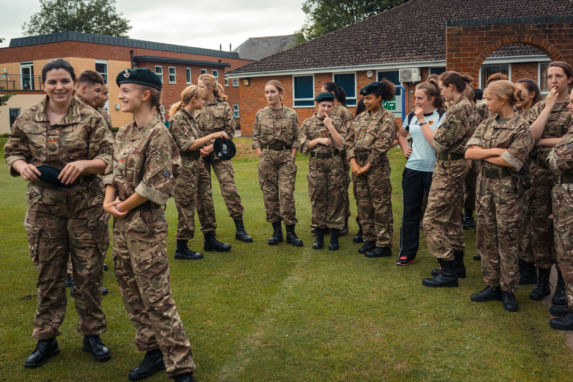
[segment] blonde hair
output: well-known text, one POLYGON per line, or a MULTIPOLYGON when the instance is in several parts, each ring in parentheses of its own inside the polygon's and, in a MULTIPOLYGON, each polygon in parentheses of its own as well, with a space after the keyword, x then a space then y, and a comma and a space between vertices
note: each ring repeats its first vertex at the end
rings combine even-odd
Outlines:
POLYGON ((169 112, 171 117, 175 115, 180 108, 186 106, 191 102, 193 98, 205 98, 205 93, 203 89, 196 85, 190 85, 184 89, 181 93, 181 101, 178 102, 172 105, 169 112))
POLYGON ((266 83, 264 88, 265 88, 270 85, 275 87, 278 91, 280 100, 282 101, 282 96, 284 93, 284 89, 282 83, 281 83, 277 80, 271 80, 266 83))
POLYGON ((208 74, 201 74, 198 78, 198 80, 200 80, 204 82, 209 89, 212 89, 213 93, 216 98, 220 98, 226 101, 228 97, 225 93, 224 95, 224 90, 223 86, 219 83, 217 82, 217 78, 212 75, 208 74))
POLYGON ((484 91, 484 94, 487 94, 488 97, 495 97, 499 99, 505 99, 510 106, 514 106, 517 102, 522 100, 521 93, 517 87, 510 81, 506 80, 497 80, 490 83, 484 91))
POLYGON ((486 87, 490 85, 492 83, 496 81, 503 80, 508 80, 508 76, 500 72, 498 72, 491 74, 487 79, 486 83, 486 87))

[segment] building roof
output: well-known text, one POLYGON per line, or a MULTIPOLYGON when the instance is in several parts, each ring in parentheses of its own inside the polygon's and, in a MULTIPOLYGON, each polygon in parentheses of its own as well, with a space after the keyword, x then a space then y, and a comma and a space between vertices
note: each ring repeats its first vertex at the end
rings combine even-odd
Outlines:
POLYGON ((146 49, 171 52, 227 58, 239 59, 239 54, 235 52, 229 52, 218 50, 191 47, 179 45, 161 43, 149 41, 125 38, 68 31, 63 32, 34 36, 17 38, 11 39, 9 47, 19 47, 70 41, 109 45, 146 49))
POLYGON ((218 62, 198 60, 191 60, 174 58, 143 55, 145 56, 134 56, 133 61, 137 63, 144 62, 150 62, 170 64, 179 65, 200 66, 219 67, 221 68, 230 67, 229 63, 222 62, 218 62))
POLYGON ((296 39, 296 35, 285 35, 281 36, 257 37, 249 38, 236 48, 234 51, 238 53, 241 59, 258 60, 283 51, 293 46, 296 39))
POLYGON ((388 64, 442 62, 445 67, 446 51, 446 26, 454 20, 464 20, 461 24, 478 22, 485 18, 513 18, 532 17, 536 19, 545 16, 573 16, 573 1, 553 0, 481 0, 477 1, 457 0, 411 0, 406 3, 359 22, 332 32, 303 44, 233 70, 229 75, 252 74, 271 72, 284 72, 325 68, 355 67, 368 65, 372 66, 388 64))

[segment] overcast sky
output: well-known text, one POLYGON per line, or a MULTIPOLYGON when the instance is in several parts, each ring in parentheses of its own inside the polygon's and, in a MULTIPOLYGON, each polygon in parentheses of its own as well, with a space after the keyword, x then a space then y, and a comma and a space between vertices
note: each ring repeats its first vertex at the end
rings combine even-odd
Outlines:
MULTIPOLYGON (((300 8, 304 0, 269 1, 259 0, 217 0, 213 1, 183 0, 116 0, 118 12, 130 21, 132 28, 129 32, 130 38, 198 47, 216 49, 222 44, 224 50, 229 50, 229 42, 234 49, 250 37, 258 37, 290 34, 301 28, 305 20, 305 15, 300 8)), ((0 46, 7 47, 10 39, 23 36, 21 27, 24 22, 28 21, 31 15, 39 11, 39 0, 0 0, 0 37, 7 39, 0 46)))

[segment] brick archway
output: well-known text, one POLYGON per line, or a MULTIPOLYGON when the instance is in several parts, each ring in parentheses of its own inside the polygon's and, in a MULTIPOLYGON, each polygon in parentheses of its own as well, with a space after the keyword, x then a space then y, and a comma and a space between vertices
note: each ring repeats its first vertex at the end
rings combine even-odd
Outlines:
POLYGON ((484 60, 497 49, 513 43, 521 43, 534 46, 542 50, 553 60, 561 60, 573 63, 573 16, 552 16, 550 17, 493 18, 452 20, 448 20, 446 32, 446 63, 447 69, 470 74, 474 79, 478 78, 480 67, 484 60))

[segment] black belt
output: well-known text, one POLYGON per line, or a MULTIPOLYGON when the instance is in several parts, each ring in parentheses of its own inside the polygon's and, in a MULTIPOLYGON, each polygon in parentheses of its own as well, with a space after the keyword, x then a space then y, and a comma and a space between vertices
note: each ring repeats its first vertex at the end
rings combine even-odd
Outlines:
POLYGON ((358 161, 363 161, 367 160, 370 154, 370 151, 358 151, 356 152, 355 153, 355 159, 360 160, 358 161))
POLYGON ((500 178, 510 176, 512 175, 510 169, 505 167, 501 168, 488 168, 482 167, 481 174, 486 178, 500 178))
POLYGON ((558 175, 555 176, 555 183, 558 184, 569 184, 573 183, 573 171, 569 171, 569 172, 562 173, 558 175))
POLYGON ((195 150, 191 151, 188 150, 181 152, 181 157, 192 159, 199 159, 200 157, 200 152, 199 150, 195 150))
POLYGON ((464 154, 456 153, 439 152, 438 154, 437 152, 437 159, 444 161, 454 160, 458 160, 465 159, 465 158, 464 154))
POLYGON ((161 207, 159 204, 152 202, 148 200, 148 201, 138 206, 131 210, 132 211, 148 211, 158 209, 162 208, 161 207))
POLYGON ((265 144, 267 145, 262 145, 263 150, 264 149, 276 151, 280 151, 290 149, 293 147, 284 143, 278 142, 274 142, 276 143, 265 144))
POLYGON ((313 151, 310 153, 311 157, 314 157, 318 159, 327 159, 340 154, 339 150, 335 150, 334 152, 322 152, 324 153, 319 152, 315 152, 313 151))

